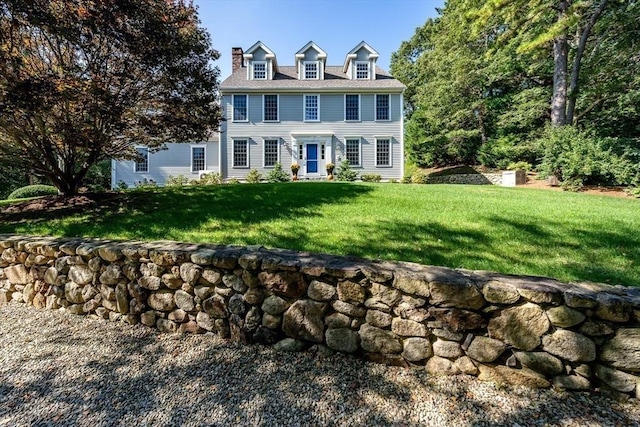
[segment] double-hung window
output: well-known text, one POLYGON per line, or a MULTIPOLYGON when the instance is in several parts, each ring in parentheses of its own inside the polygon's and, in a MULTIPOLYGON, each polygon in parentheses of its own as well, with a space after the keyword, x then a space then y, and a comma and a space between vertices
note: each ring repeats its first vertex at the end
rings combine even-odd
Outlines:
POLYGON ((249 158, 248 143, 248 139, 234 139, 233 142, 233 167, 242 168, 249 167, 249 158))
POLYGON ((369 79, 369 62, 356 62, 355 65, 356 68, 355 73, 356 75, 356 79, 360 80, 361 79, 369 79))
POLYGON ((206 169, 205 164, 205 146, 191 146, 191 171, 196 172, 201 171, 206 169))
POLYGON ((319 95, 304 95, 304 121, 313 122, 320 120, 319 113, 319 95))
POLYGON ((389 94, 377 94, 376 97, 376 120, 381 121, 386 121, 390 120, 389 107, 389 94))
POLYGON ((278 95, 264 95, 263 98, 264 111, 263 112, 265 122, 275 121, 279 121, 278 103, 279 100, 278 95))
POLYGON ((244 94, 240 95, 233 95, 233 121, 245 122, 248 121, 248 95, 244 94))
POLYGON ((137 155, 134 165, 134 171, 137 173, 145 173, 149 171, 149 152, 147 147, 136 147, 137 155))
POLYGON ((387 167, 391 166, 391 142, 390 138, 376 138, 376 166, 381 167, 387 167))
POLYGON ((274 167, 278 161, 278 155, 279 143, 278 139, 264 139, 264 167, 274 167))
POLYGON ((360 95, 351 95, 347 94, 345 97, 345 121, 360 121, 360 95))
POLYGON ((360 145, 361 141, 360 138, 345 138, 345 157, 349 162, 351 166, 355 166, 357 167, 361 166, 361 160, 360 145))
POLYGON ((319 77, 319 69, 318 62, 316 61, 312 61, 308 62, 304 62, 304 79, 318 79, 319 77))
POLYGON ((266 62, 258 62, 254 61, 252 65, 253 65, 253 79, 256 80, 265 80, 267 77, 267 71, 266 62))

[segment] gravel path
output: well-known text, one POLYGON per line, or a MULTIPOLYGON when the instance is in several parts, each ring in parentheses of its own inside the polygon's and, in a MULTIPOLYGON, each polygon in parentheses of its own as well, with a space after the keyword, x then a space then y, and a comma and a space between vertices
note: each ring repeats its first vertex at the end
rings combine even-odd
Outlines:
POLYGON ((32 307, 10 304, 0 307, 0 426, 72 425, 76 426, 199 425, 338 425, 525 426, 559 425, 564 426, 613 426, 640 425, 640 404, 634 399, 624 404, 617 403, 600 394, 564 393, 498 386, 468 377, 429 377, 423 372, 366 363, 343 355, 327 357, 309 354, 282 354, 265 347, 235 345, 212 335, 185 336, 156 333, 148 328, 88 319, 56 311, 38 311, 32 307))

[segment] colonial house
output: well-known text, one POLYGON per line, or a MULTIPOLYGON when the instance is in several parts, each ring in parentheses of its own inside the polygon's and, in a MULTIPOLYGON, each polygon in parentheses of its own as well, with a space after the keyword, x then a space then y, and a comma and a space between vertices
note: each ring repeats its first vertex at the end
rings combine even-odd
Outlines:
POLYGON ((245 51, 241 48, 232 48, 232 74, 220 86, 223 120, 219 134, 210 141, 191 144, 168 144, 168 150, 150 154, 144 147, 139 147, 142 161, 113 162, 113 184, 121 180, 131 185, 137 181, 152 179, 162 185, 170 175, 182 174, 190 179, 207 172, 219 172, 225 179, 236 178, 242 181, 253 168, 265 175, 279 162, 287 172, 293 163, 299 164, 299 179, 321 179, 327 175, 326 165, 333 162, 337 167, 346 158, 358 174, 379 174, 383 180, 402 177, 404 172, 403 113, 403 93, 405 86, 376 65, 379 54, 363 41, 346 54, 343 64, 338 66, 327 65, 327 53, 311 41, 294 54, 294 66, 279 66, 275 53, 260 41, 245 51))

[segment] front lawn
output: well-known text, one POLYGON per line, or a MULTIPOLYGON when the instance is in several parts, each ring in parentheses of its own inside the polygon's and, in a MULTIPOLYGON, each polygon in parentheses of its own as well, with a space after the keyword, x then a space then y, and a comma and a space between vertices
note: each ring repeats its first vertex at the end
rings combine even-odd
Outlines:
POLYGON ((582 194, 489 186, 374 184, 357 184, 314 182, 276 184, 253 184, 161 189, 155 191, 125 193, 121 202, 81 213, 51 213, 33 217, 26 221, 0 215, 0 232, 64 236, 88 236, 119 239, 151 240, 164 239, 194 242, 253 245, 374 258, 411 261, 426 264, 524 274, 551 276, 565 281, 586 280, 636 286, 640 286, 640 201, 582 194))

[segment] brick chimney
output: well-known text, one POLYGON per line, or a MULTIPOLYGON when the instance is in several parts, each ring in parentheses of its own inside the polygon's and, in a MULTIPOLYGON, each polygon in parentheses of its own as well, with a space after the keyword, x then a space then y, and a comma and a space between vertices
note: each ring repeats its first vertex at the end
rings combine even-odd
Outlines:
POLYGON ((239 47, 235 47, 233 48, 232 49, 232 72, 234 72, 238 69, 242 67, 243 67, 243 49, 239 47))

